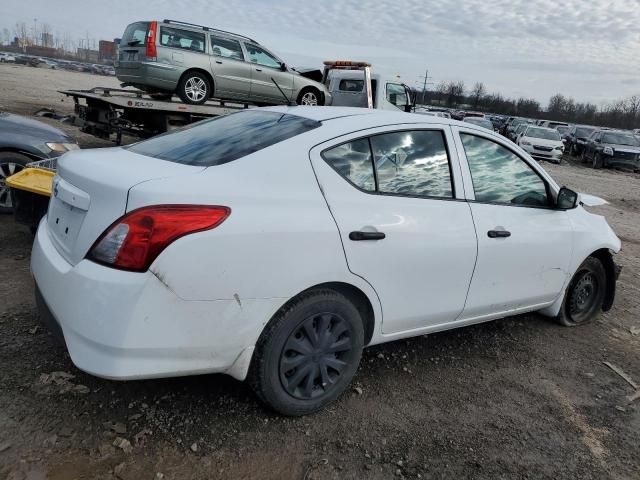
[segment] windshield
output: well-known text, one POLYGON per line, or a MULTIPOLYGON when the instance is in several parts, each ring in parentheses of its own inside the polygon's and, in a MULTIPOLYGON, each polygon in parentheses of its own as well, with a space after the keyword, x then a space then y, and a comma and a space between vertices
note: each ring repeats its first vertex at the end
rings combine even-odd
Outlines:
POLYGON ((580 127, 576 129, 575 135, 578 137, 582 138, 586 138, 590 136, 595 130, 595 128, 590 128, 580 127))
POLYGON ((635 146, 639 146, 637 139, 632 135, 628 134, 614 133, 603 133, 602 143, 621 145, 635 146))
POLYGON ((548 140, 560 140, 560 135, 558 131, 544 128, 529 127, 525 133, 526 137, 536 138, 548 140))
POLYGON ((249 110, 199 122, 176 132, 164 134, 128 147, 132 152, 182 164, 208 167, 227 163, 318 127, 322 124, 314 120, 293 115, 269 111, 249 110))
POLYGON ((140 46, 145 45, 146 41, 147 33, 149 25, 149 22, 137 22, 131 24, 127 26, 121 40, 121 45, 136 46, 140 46))

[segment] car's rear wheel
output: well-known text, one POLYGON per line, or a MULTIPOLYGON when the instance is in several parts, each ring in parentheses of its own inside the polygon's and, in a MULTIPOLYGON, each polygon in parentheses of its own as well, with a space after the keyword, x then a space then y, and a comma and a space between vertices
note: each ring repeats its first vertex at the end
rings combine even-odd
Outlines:
POLYGON ((601 261, 594 257, 589 257, 579 267, 573 277, 566 291, 562 307, 557 319, 563 326, 575 326, 587 323, 595 318, 601 310, 605 298, 606 288, 606 273, 603 265, 601 261))
POLYGON ((209 80, 204 73, 192 71, 194 72, 186 72, 182 77, 178 85, 177 91, 178 95, 184 103, 198 105, 205 103, 211 95, 212 88, 209 80))
POLYGON ((22 154, 13 152, 0 152, 0 213, 13 213, 13 205, 9 187, 6 184, 6 179, 12 175, 20 171, 25 168, 26 164, 32 161, 30 158, 22 154))
POLYGON ((298 105, 315 106, 322 106, 324 103, 321 93, 317 89, 313 88, 306 88, 301 91, 298 97, 297 101, 298 105))
POLYGON ((336 399, 349 385, 358 367, 362 352, 364 334, 361 316, 355 306, 344 296, 333 290, 323 289, 304 293, 280 311, 267 326, 257 343, 248 379, 253 389, 262 401, 281 414, 295 416, 310 414, 318 411, 336 399))

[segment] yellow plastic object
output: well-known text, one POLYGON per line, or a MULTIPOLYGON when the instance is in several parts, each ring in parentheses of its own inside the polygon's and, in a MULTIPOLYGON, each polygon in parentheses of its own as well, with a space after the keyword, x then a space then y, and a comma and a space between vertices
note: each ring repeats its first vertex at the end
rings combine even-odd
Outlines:
POLYGON ((50 197, 51 196, 52 180, 55 174, 55 172, 38 168, 26 168, 6 179, 6 184, 11 188, 28 191, 33 193, 50 197))

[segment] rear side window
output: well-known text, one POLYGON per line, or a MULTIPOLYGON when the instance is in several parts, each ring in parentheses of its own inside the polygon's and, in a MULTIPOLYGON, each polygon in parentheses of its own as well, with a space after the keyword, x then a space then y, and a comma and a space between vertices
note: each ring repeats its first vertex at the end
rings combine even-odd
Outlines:
POLYGON ((212 35, 211 38, 212 53, 217 56, 242 61, 245 59, 239 42, 235 40, 219 37, 212 35))
POLYGON ((382 134, 342 144, 324 151, 322 156, 340 175, 356 186, 366 191, 387 194, 436 198, 453 198, 453 191, 449 160, 443 132, 438 130, 416 130, 382 134))
POLYGON ((121 40, 121 45, 128 46, 144 46, 146 43, 146 39, 149 26, 149 22, 137 22, 131 24, 127 26, 121 40))
POLYGON ((320 122, 293 115, 267 111, 249 110, 199 122, 176 132, 164 134, 128 147, 132 152, 182 164, 207 167, 227 163, 321 126, 320 122))
POLYGON ((160 44, 167 47, 178 48, 200 52, 205 52, 205 35, 202 33, 162 26, 160 30, 160 44))
POLYGON ((364 87, 364 80, 358 80, 342 79, 339 84, 339 90, 343 91, 352 92, 359 92, 363 91, 364 87))

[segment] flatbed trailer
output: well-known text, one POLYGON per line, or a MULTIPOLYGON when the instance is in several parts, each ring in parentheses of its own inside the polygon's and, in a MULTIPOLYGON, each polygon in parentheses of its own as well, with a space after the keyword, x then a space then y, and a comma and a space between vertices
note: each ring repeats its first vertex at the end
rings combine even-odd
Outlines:
POLYGON ((201 105, 191 105, 169 100, 156 100, 140 90, 96 87, 89 90, 63 90, 59 92, 74 99, 76 117, 75 121, 83 132, 105 139, 114 139, 117 145, 122 144, 122 134, 146 138, 175 129, 206 118, 224 115, 252 107, 247 104, 211 100, 201 105))

